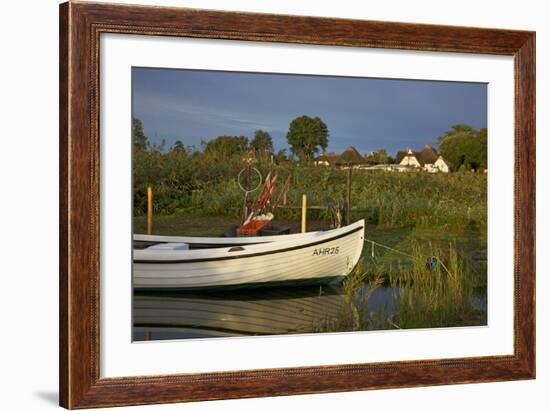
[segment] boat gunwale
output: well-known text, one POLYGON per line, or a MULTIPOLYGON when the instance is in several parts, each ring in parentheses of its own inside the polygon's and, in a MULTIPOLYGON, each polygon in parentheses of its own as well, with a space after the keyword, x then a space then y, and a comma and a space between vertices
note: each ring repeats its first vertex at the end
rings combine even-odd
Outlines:
MULTIPOLYGON (((353 229, 343 233, 341 233, 333 237, 325 238, 315 241, 286 248, 269 250, 260 252, 240 255, 223 255, 215 257, 210 257, 190 259, 167 259, 160 260, 142 259, 144 260, 134 259, 134 264, 182 264, 216 261, 238 259, 255 257, 292 251, 317 245, 321 244, 342 238, 355 233, 361 230, 364 230, 365 226, 364 223, 353 229)), ((298 240, 294 240, 293 242, 298 242, 298 240)), ((256 246, 260 244, 252 244, 256 246)), ((278 244, 276 243, 268 243, 271 244, 278 244)))
MULTIPOLYGON (((146 234, 133 234, 133 241, 140 243, 186 243, 195 246, 205 245, 208 246, 222 246, 221 248, 227 246, 250 245, 264 244, 267 243, 285 241, 293 241, 303 237, 313 237, 319 233, 324 234, 323 230, 304 233, 284 234, 279 235, 261 236, 224 237, 205 237, 183 236, 152 235, 146 234)), ((338 228, 326 231, 326 232, 338 230, 338 228)))

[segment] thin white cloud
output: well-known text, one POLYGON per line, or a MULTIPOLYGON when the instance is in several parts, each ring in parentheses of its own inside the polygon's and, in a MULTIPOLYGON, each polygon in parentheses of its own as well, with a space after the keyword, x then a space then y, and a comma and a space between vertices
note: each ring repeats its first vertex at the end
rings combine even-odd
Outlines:
POLYGON ((249 118, 247 114, 229 107, 222 109, 211 106, 206 106, 189 102, 171 97, 152 94, 138 93, 134 98, 136 112, 142 112, 151 115, 166 115, 171 114, 191 118, 196 121, 202 121, 221 124, 230 124, 245 129, 253 128, 258 129, 263 129, 269 131, 282 131, 282 129, 270 120, 260 118, 256 119, 249 118))

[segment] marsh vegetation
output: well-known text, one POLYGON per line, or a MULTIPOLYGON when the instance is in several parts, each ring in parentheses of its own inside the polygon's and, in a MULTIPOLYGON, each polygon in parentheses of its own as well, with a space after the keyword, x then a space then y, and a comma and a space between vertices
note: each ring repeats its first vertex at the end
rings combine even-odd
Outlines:
MULTIPOLYGON (((354 169, 351 188, 351 221, 364 219, 367 224, 362 258, 354 270, 338 287, 343 298, 340 310, 312 325, 317 331, 329 331, 444 327, 486 324, 487 244, 487 174, 481 171, 486 168, 486 129, 476 130, 469 126, 457 125, 439 139, 439 150, 454 162, 454 173, 409 172, 405 173, 354 169)), ((326 126, 320 119, 302 116, 290 124, 288 139, 290 155, 284 150, 274 153, 271 137, 267 132, 257 130, 252 141, 243 136, 220 136, 204 143, 201 150, 177 142, 170 150, 149 143, 138 120, 134 120, 134 155, 133 178, 134 233, 146 233, 147 186, 153 186, 154 234, 217 236, 241 221, 243 213, 243 193, 236 178, 246 165, 245 159, 250 149, 255 153, 252 165, 263 176, 278 174, 280 184, 290 179, 286 200, 289 205, 299 205, 303 194, 307 194, 308 204, 326 207, 308 211, 308 231, 327 229, 334 223, 334 210, 343 208, 346 188, 346 171, 334 166, 316 166, 312 159, 319 149, 325 149, 328 141, 326 126)), ((289 226, 293 232, 299 232, 300 209, 276 208, 274 224, 289 226)), ((389 156, 377 160, 387 163, 389 156)))
MULTIPOLYGON (((366 242, 361 262, 341 286, 344 297, 341 313, 314 326, 320 330, 349 330, 441 327, 486 324, 486 285, 487 175, 482 173, 458 172, 449 174, 403 173, 357 170, 353 172, 352 195, 352 220, 365 219, 367 223, 366 238, 376 243, 366 242), (391 304, 386 296, 384 304, 368 304, 372 294, 383 291, 391 296, 391 304), (437 263, 429 264, 434 258, 437 263)), ((148 183, 154 186, 155 233, 217 236, 241 221, 243 196, 235 177, 244 164, 235 158, 213 164, 198 156, 194 158, 185 154, 152 152, 138 154, 134 171, 134 228, 137 233, 145 233, 145 191, 148 183)), ((341 169, 283 162, 258 164, 258 168, 264 175, 271 171, 283 176, 291 175, 291 183, 287 198, 288 204, 299 204, 302 193, 307 193, 310 204, 324 205, 343 204, 346 175, 341 169)), ((309 210, 308 215, 308 230, 328 229, 333 219, 326 210, 309 210)), ((290 226, 294 232, 299 231, 300 210, 278 209, 274 223, 290 226)))

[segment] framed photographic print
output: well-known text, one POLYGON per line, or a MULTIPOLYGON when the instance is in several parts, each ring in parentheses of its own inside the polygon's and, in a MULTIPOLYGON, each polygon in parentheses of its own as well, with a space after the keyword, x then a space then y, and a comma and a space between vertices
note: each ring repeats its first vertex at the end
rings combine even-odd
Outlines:
POLYGON ((71 2, 60 5, 60 404, 69 409, 524 379, 535 378, 535 36, 534 32, 139 6, 71 2))

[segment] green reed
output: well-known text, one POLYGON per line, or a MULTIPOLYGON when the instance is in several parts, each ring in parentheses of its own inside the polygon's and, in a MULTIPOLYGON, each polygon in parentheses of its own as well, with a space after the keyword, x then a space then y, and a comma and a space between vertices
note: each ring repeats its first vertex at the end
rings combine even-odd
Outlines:
POLYGON ((387 329, 431 328, 481 325, 486 324, 486 309, 475 303, 476 296, 486 291, 478 286, 480 277, 485 276, 484 266, 476 266, 458 252, 455 244, 451 243, 446 248, 436 247, 428 243, 421 246, 415 243, 408 263, 400 262, 394 265, 361 261, 355 269, 342 283, 343 300, 340 311, 336 317, 324 319, 316 328, 321 331, 353 331, 387 329), (382 286, 391 288, 392 294, 392 307, 384 306, 372 307, 369 301, 374 292, 382 286))
POLYGON ((342 301, 339 312, 334 317, 325 317, 314 326, 317 332, 326 332, 359 331, 369 329, 377 329, 382 328, 379 324, 384 321, 380 315, 372 316, 369 307, 369 300, 373 294, 384 282, 381 276, 369 279, 373 274, 366 270, 361 259, 358 264, 354 269, 341 283, 342 293, 342 301))
POLYGON ((426 328, 478 325, 486 322, 484 310, 476 308, 475 301, 476 291, 483 292, 475 287, 479 282, 478 278, 487 275, 480 268, 471 263, 457 251, 455 244, 450 243, 447 248, 434 247, 430 244, 422 249, 418 244, 414 245, 410 264, 401 266, 389 272, 389 282, 394 294, 394 323, 400 328, 426 328))
MULTIPOLYGON (((487 222, 487 176, 482 173, 469 173, 431 174, 424 172, 405 173, 361 170, 354 170, 352 181, 352 216, 353 220, 364 219, 370 224, 383 228, 392 228, 412 226, 423 228, 463 229, 474 222, 481 231, 485 231, 487 222)), ((188 156, 177 153, 162 153, 154 152, 137 154, 134 161, 134 215, 144 215, 146 208, 146 188, 149 183, 153 186, 155 215, 222 215, 232 217, 240 217, 244 195, 236 181, 237 175, 244 165, 239 158, 229 158, 222 161, 212 161, 202 156, 188 156)), ((264 177, 270 172, 278 175, 280 186, 290 176, 290 190, 287 196, 288 204, 300 204, 302 194, 308 194, 308 203, 314 205, 344 204, 346 181, 346 172, 337 168, 298 164, 288 161, 279 165, 260 163, 255 165, 264 177)), ((298 219, 300 210, 278 209, 275 215, 283 219, 298 219)), ((328 211, 311 209, 308 213, 309 218, 328 221, 332 218, 328 211)), ((258 193, 252 193, 252 198, 258 193)))

